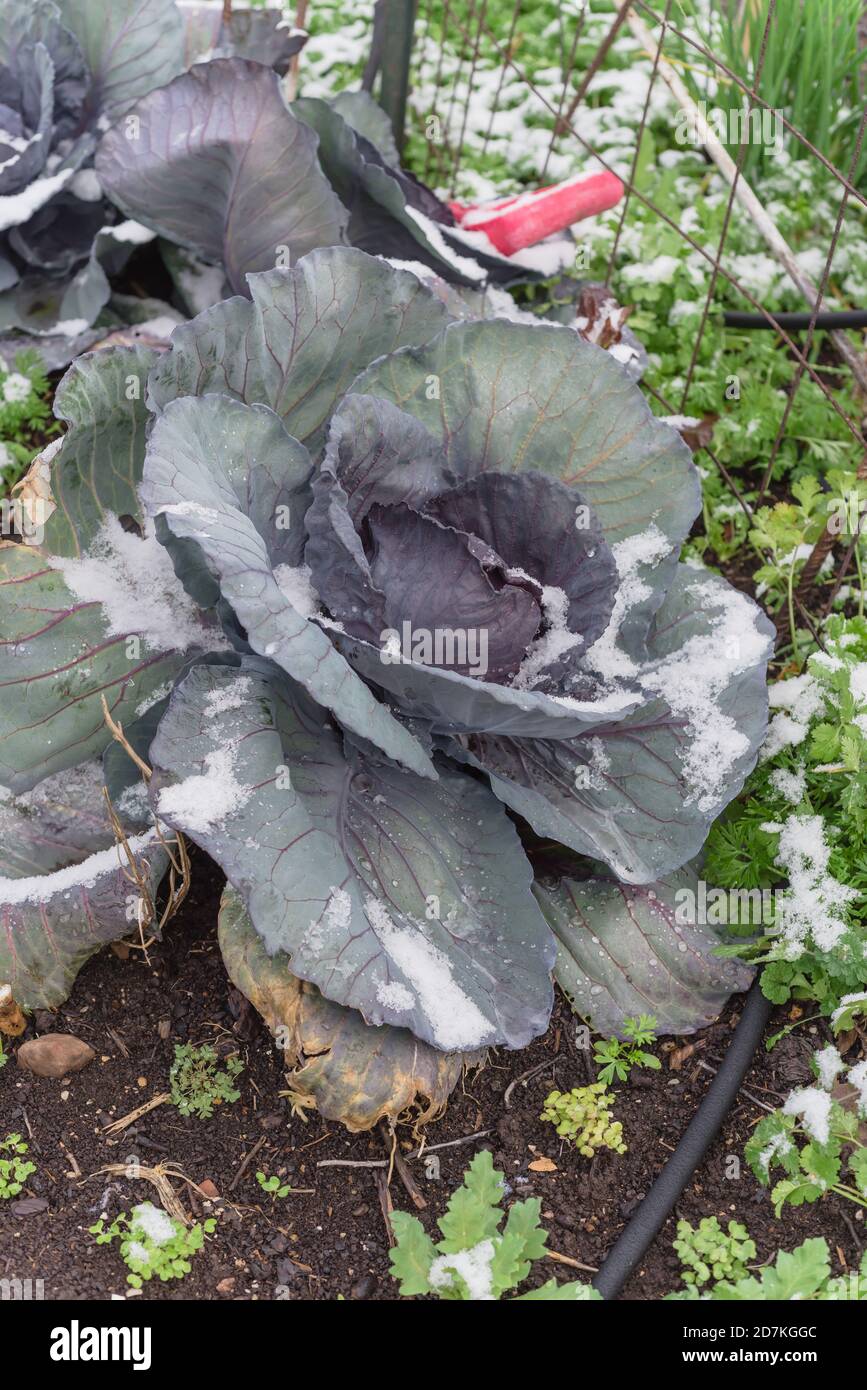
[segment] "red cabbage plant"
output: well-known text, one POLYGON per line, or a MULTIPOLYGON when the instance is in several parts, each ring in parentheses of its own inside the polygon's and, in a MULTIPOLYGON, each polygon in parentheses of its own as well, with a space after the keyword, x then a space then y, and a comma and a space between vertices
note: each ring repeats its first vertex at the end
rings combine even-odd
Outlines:
POLYGON ((564 326, 455 318, 417 276, 344 246, 314 250, 292 269, 250 274, 249 297, 230 297, 174 331, 169 352, 111 348, 76 361, 57 394, 67 435, 38 473, 46 518, 32 545, 0 545, 0 636, 7 654, 0 692, 0 779, 11 792, 0 814, 23 835, 2 837, 0 977, 23 1007, 57 1003, 98 942, 129 932, 129 884, 86 790, 104 782, 134 851, 155 883, 166 863, 157 828, 183 833, 221 866, 229 882, 219 929, 228 970, 300 1063, 296 1088, 356 1128, 403 1109, 418 1093, 441 1105, 466 1059, 495 1044, 519 1049, 548 1026, 554 971, 582 1014, 607 1033, 636 1011, 653 1011, 662 1030, 682 1032, 704 1025, 749 977, 741 964, 716 957, 713 930, 677 920, 674 894, 693 881, 707 829, 751 771, 766 725, 765 671, 774 631, 757 606, 715 574, 678 558, 701 502, 696 467, 677 432, 654 416, 623 365, 564 326), (81 815, 57 827, 57 785, 81 765, 81 815), (148 783, 105 725, 103 701, 152 775, 148 783))

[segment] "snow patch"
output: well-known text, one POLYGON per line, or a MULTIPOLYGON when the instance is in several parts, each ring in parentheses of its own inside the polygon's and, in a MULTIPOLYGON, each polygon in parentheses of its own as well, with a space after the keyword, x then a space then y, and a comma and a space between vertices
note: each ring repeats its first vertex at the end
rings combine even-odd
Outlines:
POLYGON ((157 802, 158 814, 192 835, 207 833, 222 823, 246 802, 252 789, 238 782, 235 775, 236 749, 232 744, 209 752, 204 759, 204 771, 187 777, 178 783, 160 790, 157 802))
POLYGON ((651 596, 652 590, 638 573, 642 566, 655 566, 672 551, 671 543, 653 522, 646 530, 613 545, 612 549, 619 576, 619 582, 613 611, 607 629, 587 651, 587 664, 606 680, 636 675, 638 664, 617 645, 619 634, 628 612, 636 605, 651 596))
MULTIPOLYGON (((105 875, 120 871, 127 862, 116 844, 104 850, 93 854, 80 863, 47 874, 24 878, 13 878, 0 877, 0 905, 13 906, 29 903, 46 902, 55 896, 67 895, 74 890, 91 888, 105 875)), ((156 832, 152 829, 127 841, 130 849, 135 856, 154 842, 156 832)))
POLYGON ((776 894, 776 928, 789 942, 790 958, 795 959, 801 954, 810 936, 820 950, 831 951, 846 932, 846 905, 859 896, 857 890, 838 881, 828 871, 830 852, 821 815, 793 815, 784 824, 766 823, 761 827, 767 832, 779 835, 778 852, 774 861, 788 874, 789 888, 776 894))
POLYGON ((830 1134, 830 1116, 832 1100, 828 1093, 815 1087, 797 1089, 789 1095, 782 1108, 783 1113, 800 1117, 807 1132, 820 1144, 826 1143, 830 1134))
POLYGON ((540 600, 545 628, 543 634, 532 642, 514 678, 513 685, 520 689, 532 689, 545 669, 583 641, 581 636, 570 631, 568 626, 569 598, 562 588, 550 585, 541 586, 540 600))
POLYGON ((819 1083, 824 1090, 830 1091, 841 1071, 845 1070, 846 1065, 833 1043, 814 1054, 814 1060, 816 1064, 819 1083))
POLYGON ((103 227, 101 231, 110 235, 118 242, 136 245, 146 244, 155 239, 157 233, 134 220, 126 220, 118 224, 103 227))
POLYGON ((10 404, 16 404, 26 401, 32 392, 32 384, 29 378, 21 373, 13 372, 4 379, 2 385, 2 394, 5 401, 10 404))
POLYGON ((380 901, 368 895, 365 901, 365 909, 368 920, 382 947, 397 968, 406 978, 416 995, 421 1009, 430 1022, 436 1045, 446 1051, 470 1050, 478 1047, 491 1035, 491 1024, 453 978, 452 965, 444 953, 425 938, 419 926, 398 926, 380 901))
POLYGON ((311 582, 311 568, 306 565, 295 567, 284 564, 274 568, 274 578, 283 596, 302 617, 308 618, 317 614, 320 608, 320 599, 311 582))
POLYGON ((312 919, 305 934, 304 943, 307 950, 313 956, 319 955, 329 938, 341 940, 350 926, 352 911, 352 901, 348 892, 344 889, 332 885, 329 890, 329 897, 323 912, 318 919, 312 919))
POLYGON ((767 1174, 769 1170, 771 1159, 777 1156, 783 1156, 791 1152, 793 1145, 788 1135, 782 1131, 772 1136, 768 1145, 758 1154, 758 1162, 763 1171, 767 1174))
MULTIPOLYGON (((459 255, 449 246, 436 223, 417 210, 407 205, 406 213, 417 225, 432 248, 444 261, 466 278, 473 281, 480 281, 487 279, 487 272, 475 261, 459 255)), ((449 228, 450 235, 457 236, 458 228, 449 228)), ((460 237, 464 242, 467 237, 460 237)))
POLYGON ((772 771, 769 778, 770 784, 778 794, 791 804, 797 806, 804 799, 806 792, 806 769, 802 766, 794 770, 780 768, 772 771))
POLYGON ((431 1264, 428 1276, 429 1284, 435 1288, 452 1287, 455 1274, 463 1280, 472 1301, 494 1301, 493 1287, 492 1262, 495 1252, 494 1242, 489 1238, 466 1250, 438 1256, 431 1264))
POLYGON ((857 1088, 859 1095, 857 1106, 861 1118, 867 1118, 867 1058, 850 1068, 846 1077, 846 1081, 857 1088))
POLYGON ((136 1229, 158 1245, 163 1245, 174 1238, 176 1234, 174 1223, 169 1215, 161 1209, 156 1207, 150 1202, 144 1202, 133 1208, 132 1213, 131 1229, 136 1229))
POLYGON ((13 195, 0 196, 0 231, 24 224, 57 193, 69 182, 73 175, 73 169, 68 169, 61 172, 38 178, 25 189, 13 195))
POLYGON ((248 677, 242 677, 224 686, 217 687, 209 693, 204 706, 204 715, 206 719, 212 719, 224 713, 242 708, 249 698, 252 690, 252 680, 248 677))
POLYGON ((775 756, 786 747, 798 746, 806 737, 811 720, 824 710, 824 696, 818 683, 810 674, 806 673, 772 685, 769 689, 768 696, 770 708, 781 711, 771 720, 760 756, 763 761, 775 756))
POLYGON ((226 643, 219 633, 202 625, 196 605, 178 582, 168 551, 156 540, 152 521, 146 521, 143 538, 124 529, 116 515, 109 514, 84 558, 48 557, 46 563, 61 573, 68 588, 81 604, 100 604, 108 636, 139 635, 153 652, 184 650, 194 645, 210 648, 225 647, 226 643))
POLYGON ((831 1021, 832 1027, 836 1029, 839 1021, 849 1006, 855 1003, 863 1003, 867 1007, 867 991, 862 992, 856 992, 842 996, 838 1008, 831 1014, 831 1021))
POLYGON ((398 982, 384 983, 380 982, 377 987, 376 996, 378 1001, 386 1008, 398 1012, 411 1010, 415 1004, 415 996, 403 985, 398 982))

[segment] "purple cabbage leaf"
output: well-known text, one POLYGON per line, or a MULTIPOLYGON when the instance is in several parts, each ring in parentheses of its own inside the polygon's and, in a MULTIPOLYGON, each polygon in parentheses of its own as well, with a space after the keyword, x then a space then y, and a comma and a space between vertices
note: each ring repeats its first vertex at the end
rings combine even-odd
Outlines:
MULTIPOLYGON (((754 764, 766 725, 765 671, 774 631, 757 606, 706 569, 678 560, 701 496, 690 453, 676 431, 654 417, 624 365, 565 326, 451 319, 444 301, 415 275, 343 246, 311 252, 292 268, 249 275, 248 289, 176 329, 168 353, 135 359, 148 384, 132 401, 121 388, 138 349, 114 349, 82 359, 60 396, 71 426, 47 476, 58 505, 39 544, 0 548, 11 581, 0 585, 0 633, 30 665, 0 690, 0 781, 17 792, 106 748, 95 699, 107 682, 151 767, 150 815, 199 844, 223 869, 269 961, 284 957, 292 977, 375 1028, 397 1029, 448 1055, 526 1043, 548 1023, 552 966, 581 1011, 608 1032, 639 1006, 679 1033, 702 1025, 747 975, 714 954, 714 933, 671 921, 670 896, 754 764), (538 840, 561 846, 559 866, 532 874, 538 840), (158 599, 144 606, 128 575, 147 567, 158 599), (36 725, 53 729, 50 747, 33 735, 36 725)), ((113 797, 133 791, 111 751, 104 768, 113 797)))

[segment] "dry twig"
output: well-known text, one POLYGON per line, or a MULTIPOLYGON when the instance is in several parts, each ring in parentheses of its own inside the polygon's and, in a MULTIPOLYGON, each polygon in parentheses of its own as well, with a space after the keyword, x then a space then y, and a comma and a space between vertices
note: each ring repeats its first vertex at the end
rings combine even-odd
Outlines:
POLYGON ((248 1167, 252 1160, 265 1144, 267 1136, 262 1135, 244 1157, 236 1171, 228 1187, 228 1191, 233 1191, 248 1167))
POLYGON ((553 1250, 546 1250, 545 1257, 561 1264, 589 1273, 598 1273, 598 1267, 589 1266, 553 1250))
POLYGON ((103 1127, 103 1133, 112 1135, 120 1133, 135 1121, 164 1103, 169 1102, 171 1097, 169 1092, 158 1094, 126 1115, 103 1127))

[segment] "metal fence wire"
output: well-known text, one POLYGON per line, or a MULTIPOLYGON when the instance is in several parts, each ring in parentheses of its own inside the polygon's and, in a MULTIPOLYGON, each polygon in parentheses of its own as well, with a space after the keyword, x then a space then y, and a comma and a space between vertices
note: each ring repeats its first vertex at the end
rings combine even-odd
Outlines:
MULTIPOLYGON (((608 282, 638 206, 688 245, 707 267, 707 284, 687 370, 675 400, 644 384, 670 414, 689 415, 702 343, 724 304, 734 324, 741 309, 774 332, 793 365, 790 386, 781 396, 779 423, 754 503, 750 503, 710 444, 703 447, 750 521, 768 492, 796 398, 809 377, 857 450, 857 478, 867 479, 863 414, 867 398, 867 369, 862 336, 828 315, 845 308, 835 290, 834 264, 844 226, 854 216, 862 233, 867 181, 866 108, 856 100, 831 155, 796 127, 785 108, 779 110, 779 71, 806 4, 826 7, 826 0, 718 0, 726 23, 735 7, 753 21, 748 81, 713 51, 683 15, 693 8, 671 0, 616 0, 601 17, 599 0, 562 0, 554 20, 541 0, 378 0, 376 33, 367 86, 378 66, 382 72, 381 98, 398 127, 406 120, 405 138, 414 170, 443 194, 452 195, 475 177, 465 164, 470 134, 475 164, 491 163, 490 195, 500 191, 496 178, 516 174, 508 159, 520 145, 521 176, 527 186, 542 186, 582 167, 611 170, 625 185, 607 255, 608 282), (718 240, 710 245, 688 218, 679 219, 651 197, 640 167, 653 140, 648 131, 662 99, 694 126, 694 143, 724 180, 725 210, 718 240), (756 146, 770 129, 814 166, 822 165, 834 197, 833 230, 812 260, 821 273, 808 276, 763 203, 761 153, 756 146), (737 272, 727 252, 735 219, 745 217, 760 232, 769 252, 783 269, 804 312, 801 316, 773 313, 737 272), (645 85, 637 126, 623 132, 632 152, 599 147, 586 111, 603 69, 620 54, 623 80, 635 91, 645 85), (848 412, 829 383, 828 350, 819 361, 817 333, 828 328, 831 362, 851 375, 857 409, 848 412), (722 94, 733 117, 718 136, 707 111, 722 94), (551 54, 541 81, 538 52, 527 62, 528 45, 539 40, 551 54), (506 132, 507 159, 495 158, 506 132), (540 36, 540 6, 549 20, 540 36)), ((823 537, 801 575, 799 593, 813 581, 834 540, 823 537)), ((834 587, 839 587, 858 539, 857 530, 834 587)), ((852 89, 860 93, 861 70, 852 73, 852 89)), ((698 0, 698 9, 713 10, 709 0, 698 0)))

